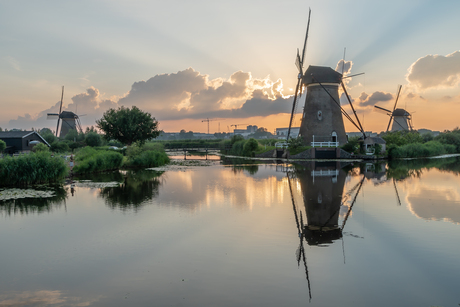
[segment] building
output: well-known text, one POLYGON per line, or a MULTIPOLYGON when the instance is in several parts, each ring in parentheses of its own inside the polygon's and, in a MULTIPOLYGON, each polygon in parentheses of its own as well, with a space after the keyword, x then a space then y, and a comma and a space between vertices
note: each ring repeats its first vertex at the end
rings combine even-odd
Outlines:
MULTIPOLYGON (((289 128, 276 128, 275 130, 275 134, 278 139, 286 139, 289 128)), ((300 127, 291 127, 290 136, 290 138, 297 138, 299 134, 300 127)))
POLYGON ((39 143, 42 143, 50 147, 50 145, 38 132, 34 131, 8 131, 4 132, 0 132, 0 139, 6 143, 6 148, 3 152, 7 154, 22 153, 31 151, 34 146, 39 143))

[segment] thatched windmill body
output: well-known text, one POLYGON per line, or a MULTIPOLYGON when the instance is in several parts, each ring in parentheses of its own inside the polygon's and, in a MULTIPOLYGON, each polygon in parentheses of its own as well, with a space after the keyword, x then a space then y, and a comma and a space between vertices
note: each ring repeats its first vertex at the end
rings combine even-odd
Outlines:
POLYGON ((47 113, 47 119, 53 120, 57 119, 56 136, 58 136, 59 129, 59 125, 61 122, 61 127, 59 135, 61 138, 65 137, 70 130, 73 129, 77 130, 78 132, 82 132, 82 130, 79 116, 73 112, 69 111, 62 111, 63 100, 64 90, 64 86, 62 86, 62 90, 59 113, 47 113))
POLYGON ((412 117, 410 113, 404 109, 400 108, 396 108, 402 87, 401 84, 398 89, 398 92, 393 109, 392 111, 375 105, 374 107, 379 111, 383 112, 390 117, 387 127, 386 132, 391 131, 391 132, 400 131, 413 131, 412 122, 412 117), (391 130, 389 129, 391 124, 391 130))
POLYGON ((354 126, 362 133, 365 139, 364 130, 355 111, 344 85, 342 81, 343 75, 329 67, 310 65, 306 71, 303 71, 306 47, 307 43, 310 21, 311 10, 310 9, 305 40, 302 55, 297 52, 296 65, 299 71, 298 78, 298 82, 296 87, 287 138, 289 140, 291 127, 295 109, 298 101, 302 94, 302 88, 307 90, 302 120, 299 133, 306 145, 319 146, 328 146, 336 147, 347 143, 347 139, 342 115, 349 119, 354 126), (343 90, 346 95, 355 116, 356 122, 347 113, 340 104, 339 93, 338 94, 339 86, 342 86, 343 90))

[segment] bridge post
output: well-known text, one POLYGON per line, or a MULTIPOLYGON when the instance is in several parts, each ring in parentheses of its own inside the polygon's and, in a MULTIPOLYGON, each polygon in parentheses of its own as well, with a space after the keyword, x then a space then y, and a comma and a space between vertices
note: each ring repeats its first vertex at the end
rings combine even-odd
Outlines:
POLYGON ((186 160, 186 152, 187 152, 186 148, 184 148, 184 160, 186 160))

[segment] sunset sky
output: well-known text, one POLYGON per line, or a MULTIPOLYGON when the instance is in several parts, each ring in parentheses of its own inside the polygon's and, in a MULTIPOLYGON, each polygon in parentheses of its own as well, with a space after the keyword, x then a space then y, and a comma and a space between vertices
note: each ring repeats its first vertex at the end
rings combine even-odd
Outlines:
MULTIPOLYGON (((398 85, 404 85, 398 105, 413 114, 413 124, 416 129, 450 130, 460 125, 460 17, 460 1, 346 1, 342 0, 306 1, 237 0, 151 1, 96 0, 90 1, 0 1, 0 127, 25 129, 49 127, 54 130, 56 122, 46 119, 46 113, 58 111, 62 85, 65 86, 64 109, 80 114, 83 126, 91 126, 109 108, 136 106, 151 113, 160 123, 160 129, 169 132, 188 131, 207 132, 207 125, 202 119, 210 118, 210 132, 227 132, 236 124, 251 124, 266 128, 273 133, 275 128, 288 127, 293 92, 297 79, 295 62, 296 48, 302 48, 310 6, 312 11, 305 65, 329 66, 335 69, 346 48, 345 60, 351 63, 350 74, 366 73, 350 80, 348 90, 366 130, 379 132, 387 128, 388 116, 372 110, 375 104, 392 109, 398 85)), ((293 124, 299 127, 304 100, 302 99, 293 124)), ((347 131, 357 131, 351 124, 345 122, 347 131)))

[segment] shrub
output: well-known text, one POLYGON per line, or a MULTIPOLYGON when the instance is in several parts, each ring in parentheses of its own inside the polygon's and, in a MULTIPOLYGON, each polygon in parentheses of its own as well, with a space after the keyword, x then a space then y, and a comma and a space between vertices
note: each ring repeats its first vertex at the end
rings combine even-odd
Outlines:
POLYGON ((33 152, 49 152, 49 147, 43 143, 38 143, 40 144, 35 145, 32 149, 33 152))
POLYGON ((94 147, 103 145, 102 144, 102 139, 100 135, 98 133, 94 132, 88 132, 85 137, 85 143, 89 146, 94 147))
POLYGON ((258 147, 258 142, 253 138, 251 138, 245 142, 243 146, 243 155, 247 156, 251 156, 251 157, 255 156, 255 151, 256 151, 258 147))
POLYGON ((112 151, 101 150, 97 150, 91 147, 86 147, 78 151, 75 158, 76 162, 73 171, 77 173, 85 173, 98 172, 117 169, 122 165, 123 159, 123 155, 119 153, 112 151))
POLYGON ((67 143, 63 141, 59 141, 61 142, 56 142, 52 144, 51 145, 51 151, 55 152, 60 153, 68 152, 69 151, 69 147, 67 143))

